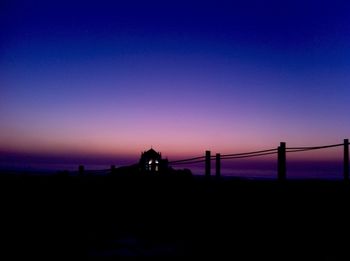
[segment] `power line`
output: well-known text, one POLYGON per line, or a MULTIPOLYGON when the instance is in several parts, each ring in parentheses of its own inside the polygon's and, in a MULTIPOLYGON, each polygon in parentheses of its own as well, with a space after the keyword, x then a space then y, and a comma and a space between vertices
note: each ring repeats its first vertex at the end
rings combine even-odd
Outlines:
POLYGON ((265 153, 266 152, 276 151, 277 149, 275 148, 273 149, 263 150, 251 152, 241 153, 229 154, 221 155, 222 158, 227 157, 241 156, 253 154, 265 153))
POLYGON ((344 146, 344 144, 336 144, 332 145, 319 146, 311 147, 294 147, 286 148, 286 152, 299 152, 312 150, 316 150, 320 149, 329 148, 335 147, 344 146))
POLYGON ((251 155, 234 156, 226 157, 222 158, 222 160, 231 159, 247 158, 255 157, 259 156, 263 156, 268 155, 277 154, 277 151, 274 152, 260 153, 259 153, 251 155))
POLYGON ((170 163, 175 163, 189 161, 201 159, 205 158, 205 156, 199 156, 201 157, 196 157, 185 159, 173 161, 168 162, 170 163))
POLYGON ((205 160, 198 160, 196 161, 189 161, 175 162, 176 163, 172 162, 169 162, 170 165, 178 165, 189 164, 193 164, 203 162, 205 162, 205 160))

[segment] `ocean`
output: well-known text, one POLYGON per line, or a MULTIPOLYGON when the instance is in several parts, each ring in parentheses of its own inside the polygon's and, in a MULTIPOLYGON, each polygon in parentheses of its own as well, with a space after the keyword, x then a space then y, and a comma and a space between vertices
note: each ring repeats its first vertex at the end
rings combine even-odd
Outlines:
MULTIPOLYGON (((289 161, 287 164, 287 177, 290 179, 343 179, 343 166, 341 161, 289 161)), ((271 161, 247 161, 245 162, 230 162, 228 163, 222 162, 221 167, 221 176, 231 176, 256 179, 277 179, 277 162, 271 161)), ((205 171, 204 163, 199 164, 189 165, 185 167, 188 168, 196 175, 204 175, 205 171)), ((211 175, 215 175, 215 162, 212 162, 211 169, 211 175)))
MULTIPOLYGON (((287 178, 292 179, 343 179, 343 165, 341 161, 299 161, 287 161, 287 178)), ((242 161, 227 162, 223 161, 221 164, 221 175, 224 176, 236 177, 252 179, 277 179, 277 162, 273 161, 250 161, 244 160, 242 161)), ((77 173, 80 164, 76 163, 55 163, 29 162, 22 161, 20 162, 0 162, 0 170, 3 172, 18 172, 32 174, 50 175, 62 171, 67 171, 72 174, 77 173)), ((118 162, 110 164, 102 163, 98 164, 94 163, 90 164, 88 163, 84 164, 85 170, 91 172, 91 174, 101 175, 106 174, 113 164, 114 166, 119 167, 126 165, 118 162)), ((191 170, 194 175, 204 175, 205 171, 204 161, 200 163, 181 165, 174 165, 173 168, 178 169, 182 169, 186 168, 191 170)), ((212 161, 211 166, 211 175, 215 175, 215 161, 212 161)))

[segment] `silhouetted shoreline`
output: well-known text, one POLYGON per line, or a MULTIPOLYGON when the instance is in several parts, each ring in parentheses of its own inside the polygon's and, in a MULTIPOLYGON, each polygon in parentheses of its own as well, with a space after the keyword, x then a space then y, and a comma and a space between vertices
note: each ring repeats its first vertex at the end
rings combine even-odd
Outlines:
POLYGON ((349 229, 348 222, 349 218, 348 209, 350 190, 349 184, 343 181, 305 180, 297 180, 282 182, 270 180, 253 180, 234 178, 211 179, 195 176, 120 176, 116 175, 98 176, 79 176, 57 175, 44 176, 8 175, 1 173, 0 180, 4 217, 2 238, 5 243, 5 249, 14 255, 37 256, 55 255, 85 257, 154 256, 200 256, 288 257, 297 257, 304 256, 318 258, 348 256, 347 250, 349 229))

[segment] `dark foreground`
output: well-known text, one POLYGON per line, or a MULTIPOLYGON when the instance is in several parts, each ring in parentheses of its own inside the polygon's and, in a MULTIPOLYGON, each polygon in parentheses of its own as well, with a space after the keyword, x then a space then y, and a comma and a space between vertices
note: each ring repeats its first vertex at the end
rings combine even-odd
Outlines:
POLYGON ((281 183, 273 181, 221 180, 206 180, 202 178, 175 177, 161 178, 121 178, 109 176, 102 177, 36 176, 10 176, 3 174, 0 179, 1 199, 1 255, 32 257, 38 256, 50 258, 58 256, 71 257, 166 256, 228 256, 232 257, 283 258, 289 257, 328 260, 336 258, 349 258, 350 231, 349 227, 350 185, 339 181, 297 181, 281 183))

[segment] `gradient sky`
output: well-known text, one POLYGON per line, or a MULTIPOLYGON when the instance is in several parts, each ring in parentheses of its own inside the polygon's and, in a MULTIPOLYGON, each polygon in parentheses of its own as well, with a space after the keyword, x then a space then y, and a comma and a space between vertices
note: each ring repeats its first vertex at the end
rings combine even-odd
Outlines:
POLYGON ((207 148, 214 152, 229 153, 276 147, 281 140, 292 146, 341 143, 344 138, 349 138, 350 130, 349 106, 350 98, 350 1, 344 1, 154 1, 30 1, 2 0, 0 6, 0 151, 55 154, 134 156, 152 146, 170 158, 203 154, 207 148))

